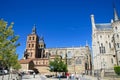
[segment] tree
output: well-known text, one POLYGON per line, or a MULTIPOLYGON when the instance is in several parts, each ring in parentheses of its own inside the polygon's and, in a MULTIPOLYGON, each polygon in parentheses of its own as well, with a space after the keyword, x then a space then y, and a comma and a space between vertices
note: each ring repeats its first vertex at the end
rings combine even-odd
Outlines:
POLYGON ((17 41, 19 37, 20 36, 14 35, 14 32, 12 28, 13 28, 13 23, 12 23, 8 26, 7 22, 3 20, 0 20, 0 65, 1 65, 3 69, 7 67, 10 71, 11 66, 12 67, 17 69, 20 68, 20 65, 18 61, 18 56, 16 52, 16 48, 21 44, 17 43, 17 41))
POLYGON ((115 66, 114 69, 115 73, 118 75, 120 75, 120 66, 115 66))
POLYGON ((55 73, 60 72, 67 72, 68 70, 67 69, 67 65, 62 61, 61 56, 60 58, 57 54, 54 60, 55 61, 50 61, 49 64, 51 73, 52 72, 57 72, 55 73))

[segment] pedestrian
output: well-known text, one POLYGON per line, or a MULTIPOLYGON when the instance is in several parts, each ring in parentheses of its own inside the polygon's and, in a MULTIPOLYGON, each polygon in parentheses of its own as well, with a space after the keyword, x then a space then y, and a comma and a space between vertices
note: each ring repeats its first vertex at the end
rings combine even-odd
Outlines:
POLYGON ((78 74, 76 74, 76 80, 80 79, 79 78, 78 74))
POLYGON ((67 79, 68 80, 69 80, 69 73, 66 73, 67 79))
POLYGON ((58 76, 59 80, 60 80, 61 75, 60 74, 59 72, 58 76))
POLYGON ((19 80, 22 80, 22 73, 20 72, 18 72, 19 80))
POLYGON ((71 75, 71 80, 75 80, 73 79, 75 78, 73 72, 71 75))
POLYGON ((33 76, 35 79, 35 72, 33 72, 33 76))

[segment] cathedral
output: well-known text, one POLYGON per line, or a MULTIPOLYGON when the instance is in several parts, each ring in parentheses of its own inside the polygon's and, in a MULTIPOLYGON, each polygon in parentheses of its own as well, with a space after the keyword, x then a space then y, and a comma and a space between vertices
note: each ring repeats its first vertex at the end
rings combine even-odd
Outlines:
POLYGON ((88 71, 92 69, 91 56, 91 52, 88 45, 87 45, 83 47, 73 47, 57 48, 46 48, 46 45, 43 37, 41 36, 40 38, 37 34, 36 30, 36 26, 33 26, 32 33, 27 36, 26 47, 24 54, 24 58, 20 60, 19 61, 21 65, 21 67, 20 71, 33 70, 37 70, 42 74, 46 74, 46 73, 50 74, 51 72, 49 70, 49 62, 50 60, 54 60, 55 56, 57 55, 61 56, 63 61, 66 63, 67 63, 68 71, 70 73, 88 73, 88 71))
POLYGON ((120 67, 120 20, 118 16, 118 14, 116 8, 114 8, 114 17, 111 21, 110 23, 95 23, 94 15, 91 15, 92 31, 92 46, 93 58, 94 70, 102 70, 104 69, 106 71, 111 71, 113 70, 114 72, 114 66, 115 66, 119 65, 120 67))

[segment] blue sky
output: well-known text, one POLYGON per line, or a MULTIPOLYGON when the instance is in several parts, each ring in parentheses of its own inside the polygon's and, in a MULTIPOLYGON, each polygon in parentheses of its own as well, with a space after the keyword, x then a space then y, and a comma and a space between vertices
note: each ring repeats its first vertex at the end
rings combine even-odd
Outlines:
MULTIPOLYGON (((113 10, 112 1, 114 0, 0 0, 0 18, 2 18, 9 23, 11 22, 15 22, 14 27, 15 34, 20 36, 19 40, 18 42, 22 45, 17 48, 17 52, 19 55, 19 59, 22 58, 24 50, 25 50, 26 42, 27 35, 31 33, 33 25, 36 24, 37 32, 37 33, 40 37, 41 35, 43 36, 47 46, 47 48, 56 47, 64 47, 81 46, 85 46, 86 42, 87 41, 91 48, 91 42, 92 42, 91 38, 92 32, 90 17, 91 14, 94 14, 96 23, 106 23, 110 22, 113 17, 113 10)), ((120 13, 120 0, 115 0, 116 7, 118 11, 119 15, 120 13)))

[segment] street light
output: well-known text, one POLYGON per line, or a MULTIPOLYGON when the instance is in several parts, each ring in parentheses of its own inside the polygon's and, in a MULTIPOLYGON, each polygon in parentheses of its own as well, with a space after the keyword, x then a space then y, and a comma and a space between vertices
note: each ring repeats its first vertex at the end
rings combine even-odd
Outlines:
POLYGON ((75 58, 76 58, 74 55, 74 73, 76 73, 75 66, 76 62, 75 58))

